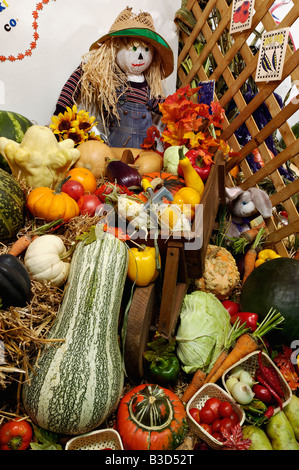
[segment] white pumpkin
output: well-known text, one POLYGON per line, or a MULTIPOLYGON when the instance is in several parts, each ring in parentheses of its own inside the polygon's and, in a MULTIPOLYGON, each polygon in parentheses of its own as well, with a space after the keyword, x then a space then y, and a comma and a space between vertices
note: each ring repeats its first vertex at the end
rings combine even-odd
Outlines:
POLYGON ((65 258, 67 251, 65 246, 61 238, 55 235, 48 234, 37 237, 29 246, 26 251, 24 259, 24 263, 32 278, 40 282, 49 282, 52 286, 59 287, 66 281, 69 273, 70 263, 70 257, 65 258))

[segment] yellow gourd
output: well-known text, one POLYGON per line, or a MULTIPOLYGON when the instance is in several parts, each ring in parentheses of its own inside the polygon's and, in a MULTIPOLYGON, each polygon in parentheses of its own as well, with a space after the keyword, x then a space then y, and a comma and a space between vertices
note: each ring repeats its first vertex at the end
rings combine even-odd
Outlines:
POLYGON ((204 184, 201 178, 194 168, 193 168, 191 163, 189 159, 185 156, 182 148, 180 148, 179 151, 179 163, 183 172, 183 176, 187 187, 195 189, 199 193, 200 197, 202 196, 204 189, 204 184))

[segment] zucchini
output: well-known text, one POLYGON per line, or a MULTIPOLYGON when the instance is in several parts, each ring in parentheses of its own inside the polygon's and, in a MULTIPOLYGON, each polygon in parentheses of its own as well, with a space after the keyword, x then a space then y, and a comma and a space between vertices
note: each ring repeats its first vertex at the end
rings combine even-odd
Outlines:
POLYGON ((123 389, 124 375, 122 359, 118 339, 118 321, 128 264, 128 252, 125 244, 108 232, 101 238, 94 237, 94 241, 90 242, 79 241, 74 251, 64 297, 49 335, 49 339, 63 339, 62 343, 47 344, 42 351, 37 364, 27 382, 23 386, 23 403, 26 411, 33 422, 40 427, 59 434, 74 435, 85 433, 95 429, 116 409, 123 389))

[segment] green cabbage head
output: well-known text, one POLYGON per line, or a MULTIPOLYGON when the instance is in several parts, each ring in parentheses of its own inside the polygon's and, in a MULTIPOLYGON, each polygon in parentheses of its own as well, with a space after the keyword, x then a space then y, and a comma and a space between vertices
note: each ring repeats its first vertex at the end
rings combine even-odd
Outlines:
POLYGON ((206 373, 210 371, 218 356, 223 348, 226 339, 231 330, 230 315, 219 300, 212 294, 199 291, 195 291, 190 294, 187 294, 184 299, 180 315, 180 321, 176 336, 177 346, 177 356, 183 365, 182 368, 187 373, 193 373, 198 369, 203 369, 206 373))

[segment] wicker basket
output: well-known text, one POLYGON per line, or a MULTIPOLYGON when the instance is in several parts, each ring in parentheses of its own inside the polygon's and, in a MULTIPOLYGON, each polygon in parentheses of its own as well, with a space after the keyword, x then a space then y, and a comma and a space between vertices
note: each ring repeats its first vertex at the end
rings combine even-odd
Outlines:
POLYGON ((110 429, 105 429, 103 430, 98 430, 79 436, 73 438, 68 441, 66 445, 65 450, 102 450, 108 448, 114 450, 123 450, 123 445, 120 437, 117 431, 110 429))
POLYGON ((198 437, 207 442, 210 447, 214 449, 218 449, 222 448, 224 444, 216 439, 202 428, 191 416, 189 410, 196 407, 199 409, 201 409, 209 398, 214 397, 218 398, 223 401, 227 401, 231 403, 234 411, 238 414, 241 426, 245 419, 245 414, 241 407, 232 399, 231 395, 224 390, 216 384, 211 384, 207 383, 190 399, 188 403, 186 408, 188 423, 190 428, 198 437))
MULTIPOLYGON (((242 366, 242 368, 253 376, 258 368, 258 356, 260 351, 256 351, 245 356, 242 360, 238 362, 233 366, 226 370, 222 377, 222 382, 225 389, 230 394, 226 386, 226 381, 231 371, 237 366, 242 366)), ((273 362, 268 355, 262 352, 262 361, 265 366, 269 367, 273 367, 278 375, 284 395, 284 398, 282 399, 283 407, 288 404, 292 396, 292 392, 288 384, 284 378, 279 370, 273 362)), ((278 407, 274 407, 274 413, 276 413, 281 409, 278 407)))

